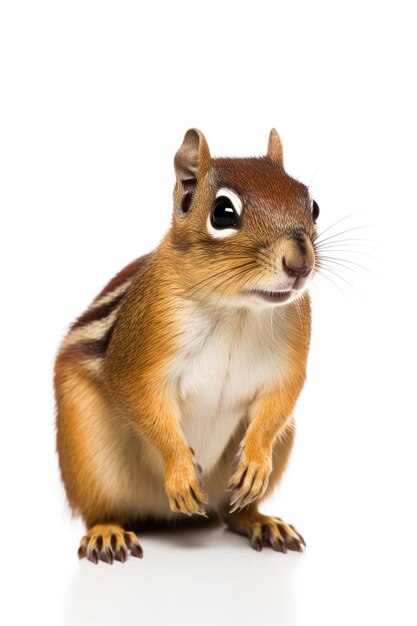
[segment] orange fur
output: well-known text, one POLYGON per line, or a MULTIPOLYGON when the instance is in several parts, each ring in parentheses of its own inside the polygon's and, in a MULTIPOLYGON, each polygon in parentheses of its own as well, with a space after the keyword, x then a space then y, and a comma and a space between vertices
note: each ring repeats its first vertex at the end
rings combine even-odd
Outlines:
MULTIPOLYGON (((233 489, 232 510, 250 506, 251 515, 256 514, 256 504, 279 479, 291 449, 291 415, 304 382, 310 335, 310 301, 306 291, 271 315, 271 342, 278 336, 284 365, 255 390, 247 394, 236 386, 236 398, 228 404, 241 414, 239 426, 224 444, 224 453, 205 477, 206 489, 202 485, 200 469, 183 431, 182 415, 189 398, 181 389, 182 374, 176 374, 195 311, 210 315, 222 310, 233 332, 234 308, 251 307, 252 290, 272 283, 278 274, 285 277, 290 267, 304 276, 314 265, 313 237, 316 231, 310 215, 308 189, 284 173, 282 147, 277 132, 271 133, 267 157, 256 159, 212 159, 206 142, 200 131, 190 130, 175 158, 176 177, 172 226, 157 249, 126 268, 116 276, 72 327, 57 357, 55 379, 57 406, 57 445, 62 476, 73 511, 82 515, 90 531, 81 543, 81 556, 109 561, 116 555, 123 561, 127 547, 120 537, 139 519, 152 515, 170 519, 179 514, 205 514, 205 505, 218 510, 228 520, 225 510, 226 483, 233 489), (245 211, 242 228, 230 237, 214 240, 205 227, 218 188, 231 188, 241 196, 245 211), (238 453, 238 464, 233 474, 231 459, 238 453)), ((257 308, 250 318, 261 339, 270 328, 263 320, 257 329, 257 308)), ((262 373, 262 358, 255 363, 262 373)))

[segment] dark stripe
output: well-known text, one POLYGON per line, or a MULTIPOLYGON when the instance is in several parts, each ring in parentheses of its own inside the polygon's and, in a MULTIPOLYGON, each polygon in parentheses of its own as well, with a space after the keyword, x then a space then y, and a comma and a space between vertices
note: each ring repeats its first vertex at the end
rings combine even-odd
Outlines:
POLYGON ((104 357, 109 346, 114 329, 115 325, 115 322, 109 329, 102 339, 97 340, 80 342, 78 345, 83 356, 89 358, 104 357))
MULTIPOLYGON (((102 339, 81 341, 66 347, 59 354, 57 360, 57 364, 76 363, 81 359, 86 358, 99 358, 105 356, 107 350, 117 321, 115 320, 102 339)), ((133 277, 146 261, 151 257, 152 252, 141 257, 125 268, 113 278, 97 297, 95 301, 111 292, 129 279, 133 277)), ((99 305, 95 309, 87 311, 78 318, 71 328, 72 329, 83 326, 93 321, 100 319, 104 319, 122 300, 126 293, 126 292, 114 298, 110 303, 103 305, 99 305)))
POLYGON ((71 327, 71 331, 77 328, 82 327, 92 322, 97 321, 103 319, 109 315, 123 299, 125 294, 124 293, 114 298, 111 302, 109 302, 94 308, 88 310, 84 313, 75 321, 71 327))
POLYGON ((99 340, 81 341, 66 347, 58 356, 57 363, 65 364, 66 363, 78 363, 80 360, 88 358, 100 358, 104 357, 108 348, 111 339, 115 324, 113 324, 104 337, 99 340))

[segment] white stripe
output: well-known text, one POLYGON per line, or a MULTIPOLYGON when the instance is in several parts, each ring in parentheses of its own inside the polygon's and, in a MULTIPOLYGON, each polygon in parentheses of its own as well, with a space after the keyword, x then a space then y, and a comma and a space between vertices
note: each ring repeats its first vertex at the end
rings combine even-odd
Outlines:
POLYGON ((104 359, 103 357, 96 357, 94 358, 84 359, 82 363, 82 366, 86 368, 89 372, 95 375, 99 375, 101 373, 104 359))
POLYGON ((94 309, 102 305, 109 303, 120 295, 124 293, 130 285, 133 279, 128 279, 120 285, 111 291, 92 303, 89 308, 94 309))
POLYGON ((65 348, 76 343, 84 341, 93 341, 102 339, 115 321, 119 310, 122 304, 119 304, 108 316, 102 319, 93 321, 82 326, 74 329, 70 332, 62 344, 62 348, 65 348))

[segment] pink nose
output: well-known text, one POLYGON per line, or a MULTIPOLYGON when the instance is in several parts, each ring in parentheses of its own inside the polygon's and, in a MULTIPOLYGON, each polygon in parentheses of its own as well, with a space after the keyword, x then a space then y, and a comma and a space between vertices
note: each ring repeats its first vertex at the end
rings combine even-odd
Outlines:
POLYGON ((284 256, 283 261, 283 267, 285 272, 291 277, 306 277, 311 271, 312 267, 299 267, 287 263, 284 256))

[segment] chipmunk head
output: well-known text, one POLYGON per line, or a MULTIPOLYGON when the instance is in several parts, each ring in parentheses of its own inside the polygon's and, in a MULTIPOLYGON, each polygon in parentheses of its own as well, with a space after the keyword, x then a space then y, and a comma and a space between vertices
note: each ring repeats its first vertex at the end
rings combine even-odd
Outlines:
POLYGON ((319 211, 317 203, 311 198, 307 187, 291 177, 284 171, 282 143, 274 128, 270 132, 267 155, 259 158, 212 158, 204 136, 198 129, 190 129, 186 134, 174 161, 177 178, 174 193, 174 213, 171 233, 173 243, 180 256, 178 271, 183 282, 196 299, 240 306, 267 306, 285 304, 298 297, 306 287, 313 272, 315 261, 313 242, 316 232, 315 225, 319 211))

